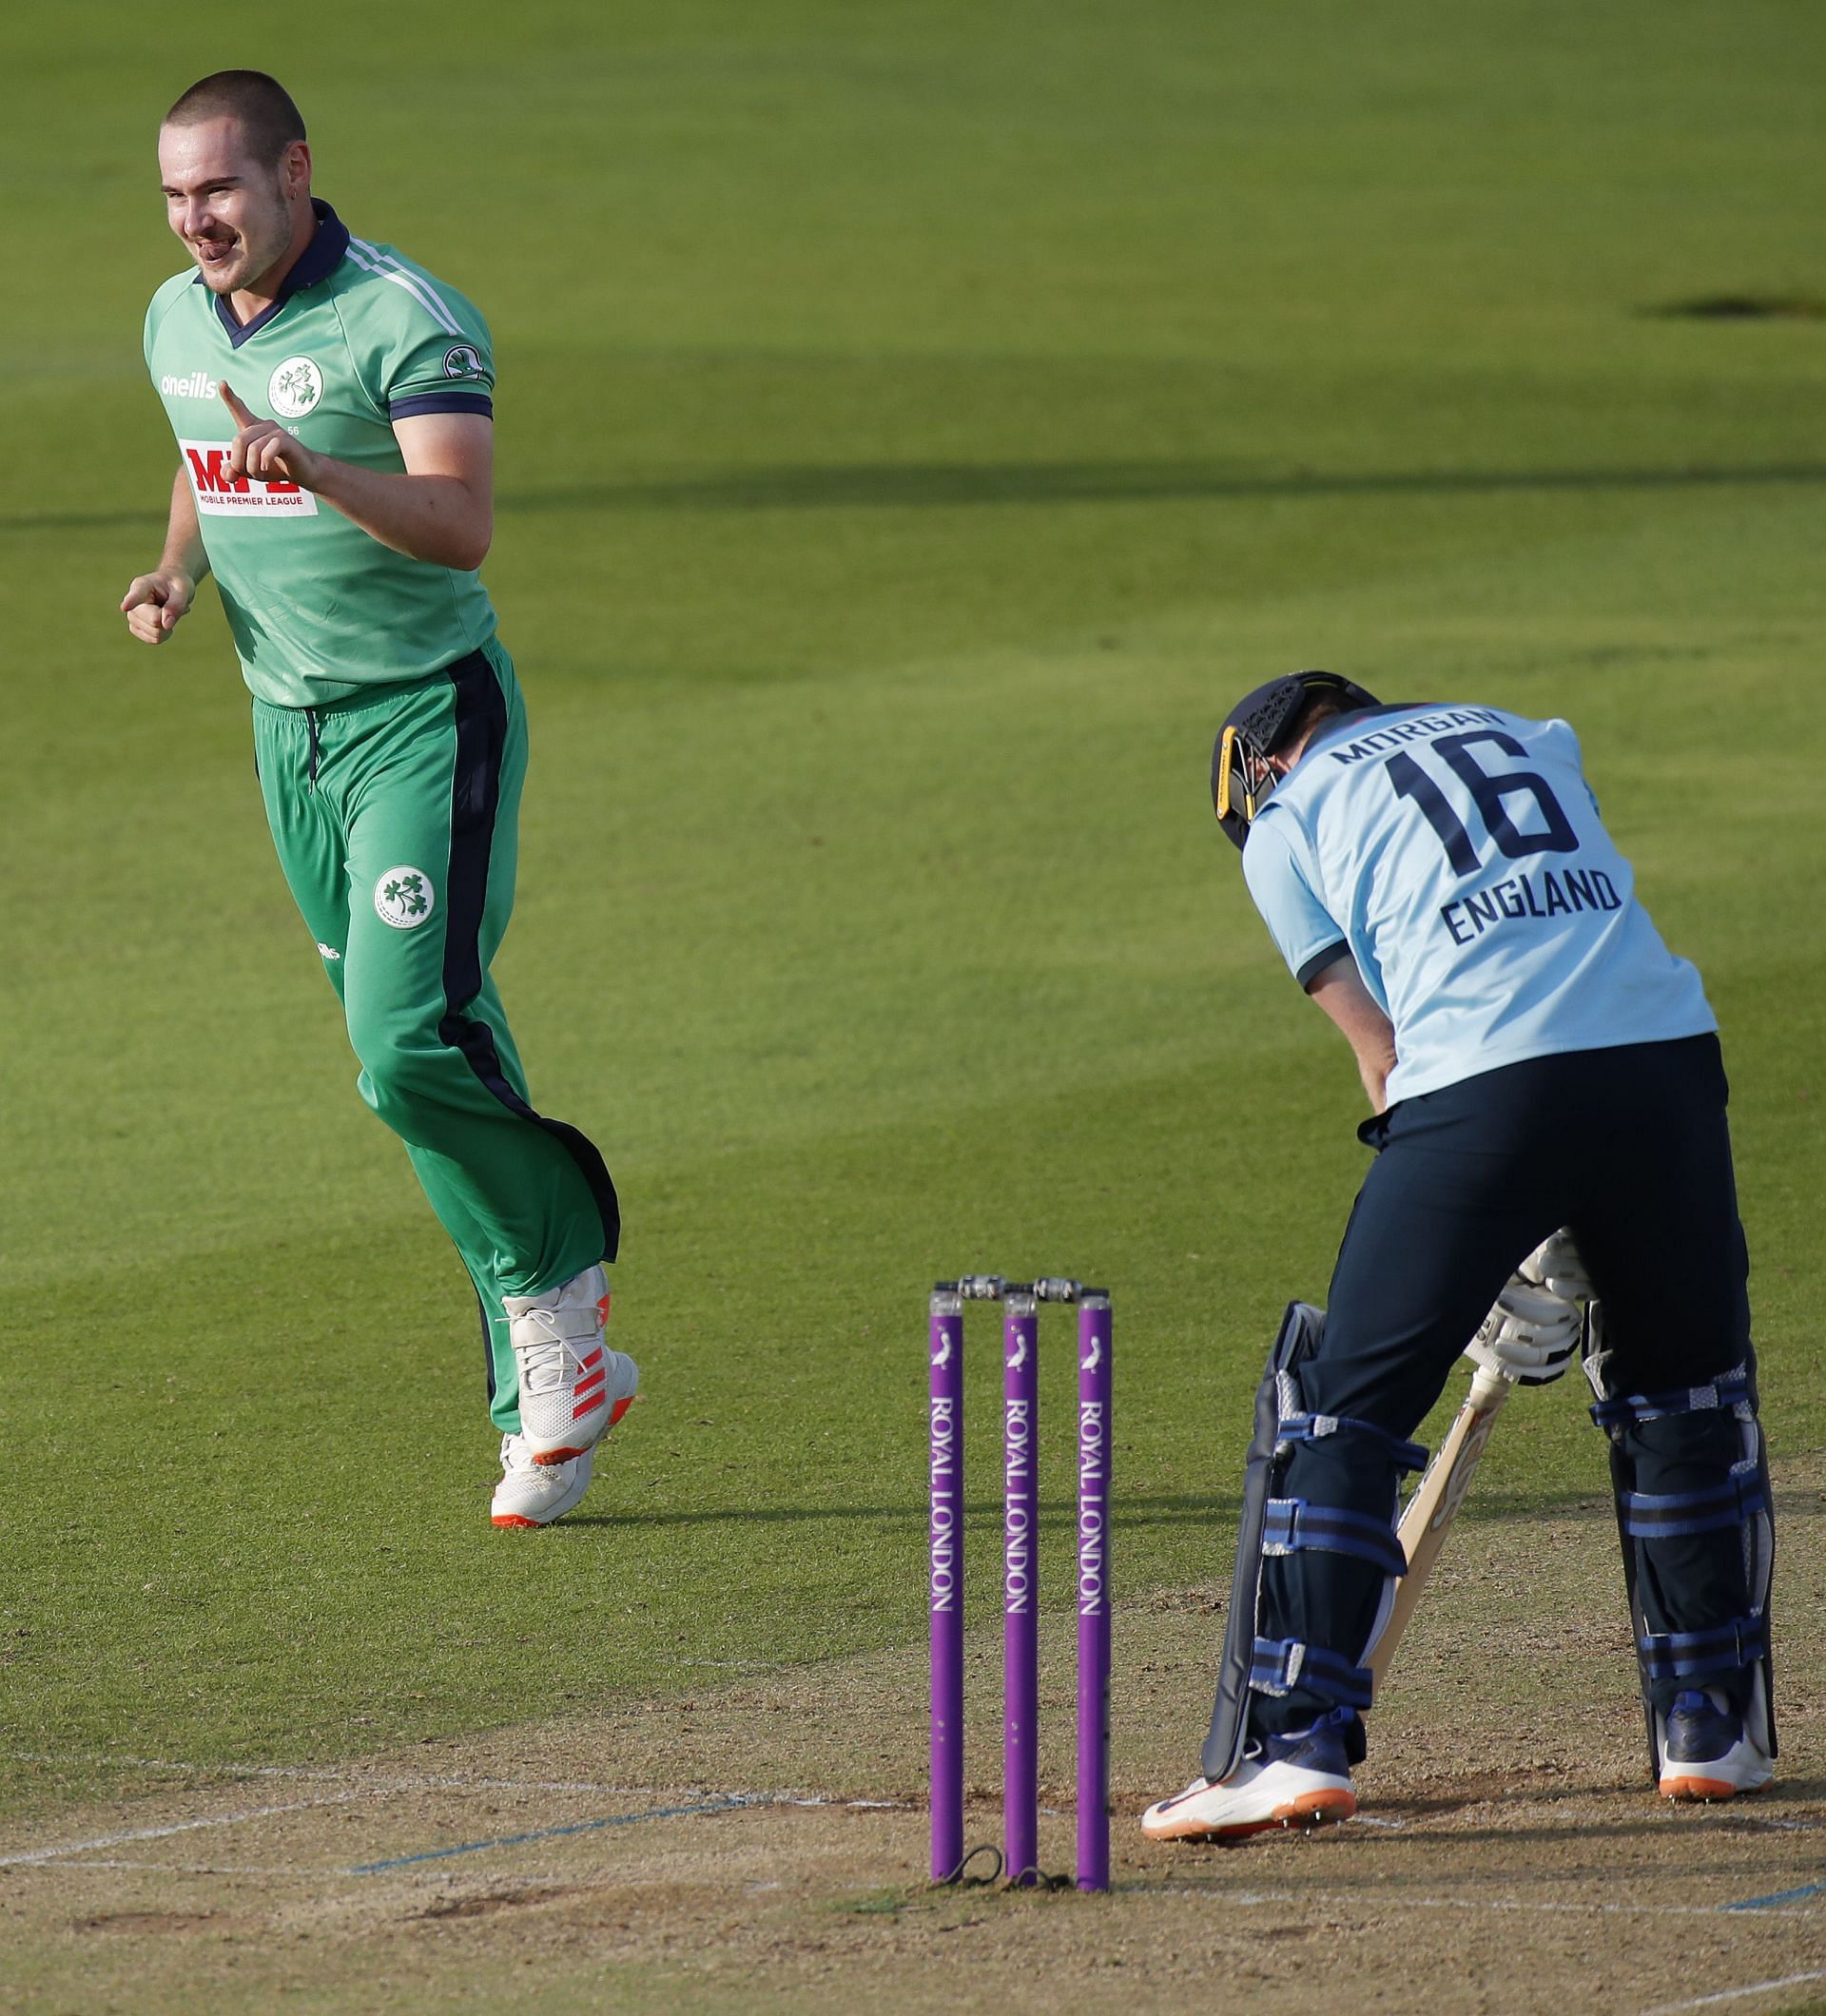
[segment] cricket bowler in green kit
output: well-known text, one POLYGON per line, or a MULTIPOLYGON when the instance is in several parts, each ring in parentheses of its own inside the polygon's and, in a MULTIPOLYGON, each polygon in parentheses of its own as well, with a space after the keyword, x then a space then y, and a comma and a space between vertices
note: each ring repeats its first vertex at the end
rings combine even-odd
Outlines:
POLYGON ((249 689, 261 792, 284 875, 345 1012, 362 1098, 401 1138, 432 1207, 457 1248, 482 1306, 492 1420, 503 1432, 495 1525, 542 1526, 573 1508, 589 1484, 594 1445, 634 1398, 637 1368, 603 1341, 620 1222, 616 1194, 598 1150, 574 1128, 536 1113, 488 968, 511 916, 527 735, 523 699, 477 571, 492 539, 493 359, 489 329, 471 302, 388 246, 360 240, 310 189, 312 159, 297 106, 263 73, 231 69, 202 80, 180 98, 160 128, 159 158, 168 220, 195 263, 158 289, 145 322, 145 356, 180 451, 165 547, 157 569, 134 580, 121 605, 135 638, 164 643, 213 572, 249 689))

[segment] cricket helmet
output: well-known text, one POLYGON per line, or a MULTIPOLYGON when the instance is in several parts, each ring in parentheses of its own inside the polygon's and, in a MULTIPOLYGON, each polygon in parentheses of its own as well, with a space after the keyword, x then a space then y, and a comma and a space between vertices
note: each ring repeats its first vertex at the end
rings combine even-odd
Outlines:
POLYGON ((1374 696, 1343 676, 1321 670, 1304 670, 1273 679, 1248 693, 1229 714, 1214 746, 1212 778, 1213 802, 1220 826, 1240 851, 1252 823, 1278 782, 1267 760, 1285 746, 1307 702, 1318 694, 1337 694, 1353 709, 1380 706, 1374 696))

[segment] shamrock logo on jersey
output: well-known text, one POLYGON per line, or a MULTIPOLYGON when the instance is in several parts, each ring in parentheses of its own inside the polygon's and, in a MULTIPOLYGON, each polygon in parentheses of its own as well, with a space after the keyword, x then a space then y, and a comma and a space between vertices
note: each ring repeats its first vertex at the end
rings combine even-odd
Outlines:
POLYGON ((301 417, 313 410, 322 396, 323 382, 320 369, 311 359, 302 356, 286 359, 274 369, 268 383, 268 401, 276 417, 286 419, 301 417))
POLYGON ((384 922, 397 929, 411 929, 423 922, 432 913, 436 901, 435 890, 429 878, 417 868, 402 865, 387 870, 376 883, 374 898, 376 911, 384 922))

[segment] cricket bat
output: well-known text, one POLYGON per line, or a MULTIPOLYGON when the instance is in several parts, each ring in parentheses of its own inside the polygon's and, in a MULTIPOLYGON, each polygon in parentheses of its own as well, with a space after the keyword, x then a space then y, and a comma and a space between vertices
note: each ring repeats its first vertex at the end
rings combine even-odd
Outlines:
POLYGON ((1404 1631, 1471 1482, 1498 1415, 1514 1386, 1504 1373, 1480 1366, 1474 1374, 1466 1402, 1408 1501, 1397 1530, 1408 1568, 1398 1581, 1390 1615, 1367 1661, 1379 1693, 1404 1631))

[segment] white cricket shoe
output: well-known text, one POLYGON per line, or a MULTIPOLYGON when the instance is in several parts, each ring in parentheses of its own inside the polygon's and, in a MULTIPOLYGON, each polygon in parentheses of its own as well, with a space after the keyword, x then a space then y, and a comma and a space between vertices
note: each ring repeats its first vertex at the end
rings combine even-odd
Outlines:
POLYGON ((602 1339, 612 1301, 603 1269, 596 1265, 542 1296, 502 1297, 518 1370, 520 1430, 533 1464, 559 1464, 585 1454, 623 1416, 638 1389, 638 1369, 632 1358, 609 1348, 602 1339))
POLYGON ((565 1462, 540 1464, 532 1459, 522 1435, 505 1433, 501 1445, 502 1479, 494 1491, 491 1515, 494 1525, 511 1528, 536 1528, 550 1523, 575 1508, 592 1479, 593 1450, 565 1462))
POLYGON ((1231 1776, 1214 1784, 1200 1776, 1180 1793, 1151 1806, 1140 1820, 1144 1833, 1156 1840, 1201 1838, 1236 1841, 1272 1829, 1309 1829, 1350 1818, 1357 1809, 1342 1741, 1336 1729, 1322 1724, 1296 1735, 1271 1735, 1252 1750, 1231 1776))
POLYGON ((1773 1776, 1773 1762, 1746 1733, 1743 1717, 1730 1710, 1721 1695, 1709 1689, 1680 1692, 1661 1723, 1660 1792, 1665 1798, 1693 1801, 1720 1801, 1762 1789, 1773 1776))

